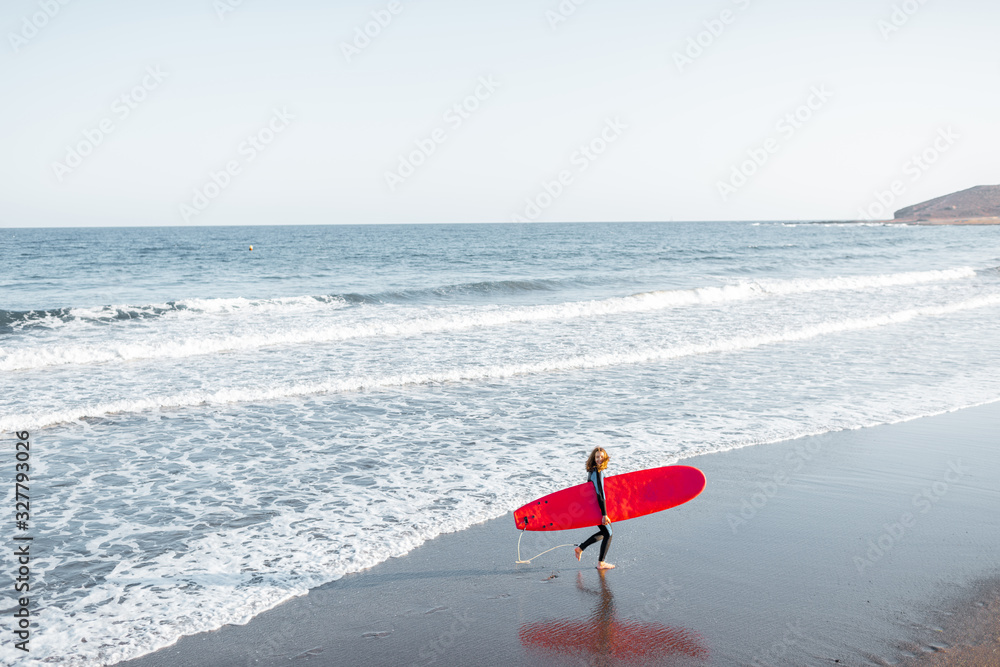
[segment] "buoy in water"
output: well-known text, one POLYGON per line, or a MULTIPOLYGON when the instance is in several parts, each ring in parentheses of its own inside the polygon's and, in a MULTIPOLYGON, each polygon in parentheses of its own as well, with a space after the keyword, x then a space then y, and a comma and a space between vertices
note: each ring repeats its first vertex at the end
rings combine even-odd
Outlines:
POLYGON ((253 251, 253 247, 251 244, 249 247, 249 251, 253 251))

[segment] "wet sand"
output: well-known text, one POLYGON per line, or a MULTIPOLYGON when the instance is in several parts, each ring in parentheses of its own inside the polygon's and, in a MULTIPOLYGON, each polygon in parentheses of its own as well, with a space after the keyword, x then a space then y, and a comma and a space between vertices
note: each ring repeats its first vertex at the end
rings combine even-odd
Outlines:
POLYGON ((928 636, 938 633, 938 649, 932 653, 918 653, 916 657, 902 663, 907 667, 1000 667, 1000 578, 991 578, 973 584, 966 593, 957 599, 943 605, 930 616, 937 621, 930 624, 928 636))
MULTIPOLYGON (((189 637, 156 653, 122 664, 137 667, 189 665, 830 665, 982 665, 984 652, 997 647, 1000 588, 989 585, 1000 573, 1000 403, 903 423, 829 434, 684 459, 705 472, 709 483, 703 495, 680 508, 616 524, 609 559, 619 567, 603 574, 596 571, 597 548, 589 549, 578 564, 570 547, 558 548, 527 565, 515 564, 518 533, 510 515, 432 540, 406 555, 328 584, 256 617, 250 623, 189 637), (972 662, 926 662, 947 657, 957 661, 964 650, 972 662), (991 633, 995 643, 975 644, 991 633)), ((527 558, 558 544, 581 542, 592 529, 523 535, 521 554, 527 558)))

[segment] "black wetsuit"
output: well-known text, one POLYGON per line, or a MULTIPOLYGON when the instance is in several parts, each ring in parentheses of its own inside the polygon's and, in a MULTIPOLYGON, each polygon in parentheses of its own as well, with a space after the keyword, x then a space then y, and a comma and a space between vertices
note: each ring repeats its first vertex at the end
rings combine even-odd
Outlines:
POLYGON ((606 504, 602 472, 595 470, 589 473, 588 479, 594 486, 602 516, 602 522, 598 527, 599 532, 594 534, 579 546, 582 551, 599 540, 602 540, 599 557, 599 562, 604 562, 606 554, 610 545, 612 537, 611 527, 603 524, 603 516, 607 516, 606 504))

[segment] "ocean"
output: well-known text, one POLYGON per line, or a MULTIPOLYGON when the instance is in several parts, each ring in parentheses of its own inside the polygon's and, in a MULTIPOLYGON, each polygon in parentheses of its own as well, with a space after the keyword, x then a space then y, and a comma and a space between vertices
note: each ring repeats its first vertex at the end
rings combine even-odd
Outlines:
MULTIPOLYGON (((31 536, 32 660, 78 665, 107 664, 149 653, 186 635, 240 622, 316 586, 407 552, 436 536, 506 514, 535 497, 585 480, 584 458, 598 444, 612 456, 609 474, 681 462, 685 457, 813 434, 897 422, 1000 400, 1000 227, 731 223, 542 224, 0 229, 0 411, 7 535, 31 536), (30 431, 30 521, 14 531, 15 431, 30 431)), ((7 619, 16 607, 12 585, 3 585, 0 613, 7 619)), ((6 639, 0 654, 5 664, 27 661, 6 639)))

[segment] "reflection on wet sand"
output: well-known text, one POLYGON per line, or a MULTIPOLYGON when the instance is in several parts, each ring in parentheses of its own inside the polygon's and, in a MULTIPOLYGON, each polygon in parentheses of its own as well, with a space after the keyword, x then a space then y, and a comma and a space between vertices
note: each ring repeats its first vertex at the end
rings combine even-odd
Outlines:
POLYGON ((659 623, 627 619, 617 619, 613 596, 606 578, 606 571, 600 571, 600 591, 595 591, 584 586, 582 573, 578 573, 577 586, 580 590, 597 596, 597 604, 586 620, 567 619, 525 623, 519 629, 519 637, 523 646, 531 650, 582 658, 592 665, 609 666, 619 664, 632 664, 655 660, 660 664, 671 664, 663 660, 669 657, 707 659, 710 653, 700 635, 688 629, 669 627, 659 623))

